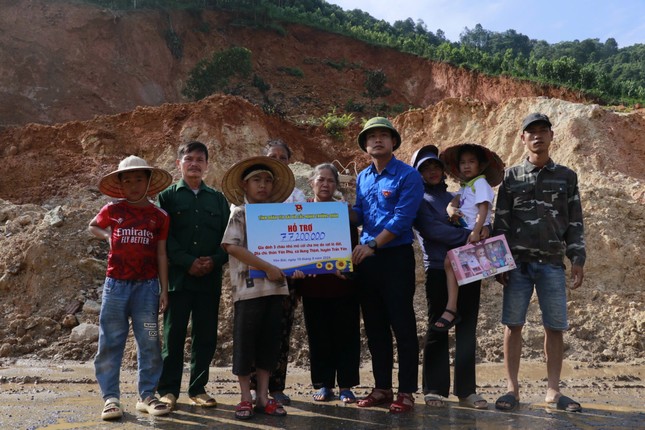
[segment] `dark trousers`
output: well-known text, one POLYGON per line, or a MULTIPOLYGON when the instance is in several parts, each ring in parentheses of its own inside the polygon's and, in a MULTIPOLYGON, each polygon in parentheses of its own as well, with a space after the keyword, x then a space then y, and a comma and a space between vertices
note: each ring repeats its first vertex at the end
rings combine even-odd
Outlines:
POLYGON ((309 341, 311 377, 314 388, 320 388, 324 387, 333 389, 337 378, 339 387, 348 388, 359 384, 360 345, 360 310, 357 298, 353 294, 342 297, 334 298, 315 298, 303 297, 303 308, 306 327, 309 341))
POLYGON ((399 392, 412 393, 417 391, 419 349, 413 300, 415 288, 415 262, 412 244, 394 247, 378 249, 375 255, 364 260, 357 268, 357 278, 360 288, 360 300, 369 349, 372 357, 372 364, 376 389, 392 389, 393 351, 392 332, 397 343, 399 370, 399 392))
MULTIPOLYGON (((431 326, 444 312, 448 299, 446 283, 446 275, 444 270, 430 269, 426 271, 426 294, 428 305, 428 326, 423 359, 422 382, 424 395, 430 393, 448 397, 450 390, 450 373, 449 340, 448 332, 438 332, 431 330, 431 326)), ((461 322, 455 326, 456 347, 454 365, 454 394, 459 397, 466 397, 476 392, 476 376, 475 372, 476 356, 476 332, 480 300, 480 280, 459 287, 459 292, 457 310, 462 318, 461 322)))
POLYGON ((294 318, 295 310, 297 306, 297 302, 294 291, 290 289, 290 294, 284 297, 282 315, 282 325, 280 345, 280 353, 277 366, 272 373, 269 380, 269 392, 284 391, 286 384, 286 380, 287 366, 289 358, 290 343, 290 339, 294 318))
POLYGON ((209 368, 216 349, 220 291, 206 292, 174 291, 169 293, 169 304, 164 316, 164 326, 162 355, 163 359, 163 370, 158 386, 158 391, 161 396, 170 393, 178 397, 180 391, 184 358, 184 347, 189 319, 192 323, 191 334, 191 353, 190 376, 188 395, 193 396, 204 393, 209 377, 209 368))

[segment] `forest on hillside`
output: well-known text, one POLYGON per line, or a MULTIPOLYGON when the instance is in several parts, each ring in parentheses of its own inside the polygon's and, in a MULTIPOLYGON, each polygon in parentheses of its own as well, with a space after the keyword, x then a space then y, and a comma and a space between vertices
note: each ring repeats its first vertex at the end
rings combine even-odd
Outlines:
MULTIPOLYGON (((117 10, 150 8, 183 9, 197 15, 203 10, 212 9, 229 11, 235 13, 235 24, 272 29, 281 34, 287 33, 280 22, 297 23, 345 35, 373 44, 395 48, 404 52, 494 76, 501 75, 574 89, 605 104, 623 104, 628 105, 645 104, 645 43, 619 48, 615 40, 610 38, 603 42, 598 39, 575 40, 550 44, 543 40, 535 40, 512 29, 501 32, 486 30, 479 23, 473 29, 465 28, 458 41, 449 41, 442 30, 429 31, 422 20, 407 19, 390 23, 375 18, 359 9, 345 11, 341 7, 319 0, 86 0, 91 3, 117 10)), ((181 39, 170 30, 166 36, 170 46, 181 46, 181 39)), ((197 31, 210 31, 203 26, 197 31)))

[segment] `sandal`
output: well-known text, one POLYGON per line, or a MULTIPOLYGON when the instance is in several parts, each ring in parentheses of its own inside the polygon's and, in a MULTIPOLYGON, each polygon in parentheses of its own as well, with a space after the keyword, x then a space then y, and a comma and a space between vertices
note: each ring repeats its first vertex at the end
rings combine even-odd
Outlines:
POLYGON ((473 393, 468 396, 464 398, 459 398, 460 405, 476 409, 488 409, 488 402, 482 397, 478 393, 473 393))
POLYGON ((242 401, 236 405, 235 410, 235 418, 241 420, 246 420, 252 418, 254 414, 253 407, 252 403, 248 401, 242 401))
POLYGON ((387 403, 391 403, 393 399, 393 394, 392 390, 376 389, 375 387, 368 396, 362 399, 357 402, 357 406, 362 407, 371 407, 376 406, 387 403), (375 396, 376 393, 379 396, 375 396))
POLYGON ((154 396, 150 396, 143 400, 137 401, 136 408, 137 411, 144 412, 154 416, 160 416, 169 414, 171 411, 168 405, 162 402, 154 396))
POLYGON ((434 331, 441 332, 445 332, 450 330, 450 329, 461 321, 461 316, 455 311, 446 308, 444 312, 451 314, 454 318, 449 321, 442 317, 441 317, 430 327, 434 331), (443 324, 443 326, 437 326, 437 322, 443 324))
POLYGON ((205 393, 202 393, 197 395, 189 397, 194 405, 206 408, 212 408, 217 407, 217 401, 212 397, 205 393))
POLYGON ((177 401, 177 397, 173 394, 172 393, 168 393, 164 395, 159 399, 163 403, 167 404, 170 409, 173 410, 176 408, 177 401))
POLYGON ((261 413, 272 416, 284 417, 288 414, 281 403, 277 402, 273 399, 270 399, 265 406, 261 406, 257 405, 254 407, 256 412, 261 413))
POLYGON ((112 420, 119 419, 123 417, 123 412, 121 408, 120 402, 118 398, 108 398, 105 402, 104 407, 101 414, 101 420, 112 420))
POLYGON ((577 402, 569 397, 560 394, 554 402, 547 402, 552 405, 555 404, 556 408, 563 411, 568 412, 581 412, 582 410, 580 403, 577 402))
POLYGON ((339 398, 342 402, 346 404, 354 403, 358 400, 357 399, 353 392, 349 389, 344 389, 346 390, 341 390, 339 394, 339 398))
POLYGON ((408 412, 412 410, 414 406, 414 398, 412 394, 406 393, 402 393, 398 392, 396 401, 392 402, 389 408, 390 413, 396 414, 408 412))
POLYGON ((326 402, 332 400, 335 396, 333 390, 326 387, 321 387, 317 392, 313 394, 313 397, 314 401, 326 402))
POLYGON ((291 404, 291 400, 290 397, 285 394, 281 391, 277 391, 269 394, 275 401, 283 405, 289 406, 291 404))
POLYGON ((424 401, 427 406, 435 408, 445 408, 447 405, 444 397, 438 394, 430 393, 424 395, 424 401))
POLYGON ((517 399, 514 394, 508 393, 500 397, 499 397, 495 403, 495 408, 501 411, 512 411, 519 406, 519 399, 517 399))

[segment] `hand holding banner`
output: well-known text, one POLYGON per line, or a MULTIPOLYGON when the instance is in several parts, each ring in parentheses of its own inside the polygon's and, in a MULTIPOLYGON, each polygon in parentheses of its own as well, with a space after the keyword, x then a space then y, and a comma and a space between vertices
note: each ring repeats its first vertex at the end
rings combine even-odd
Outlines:
MULTIPOLYGON (((257 204, 246 204, 246 214, 248 249, 255 255, 283 270, 288 277, 297 269, 307 274, 320 274, 352 271, 350 228, 347 204, 342 202, 299 202, 297 203, 257 204)), ((250 277, 266 277, 264 272, 250 267, 250 277)))

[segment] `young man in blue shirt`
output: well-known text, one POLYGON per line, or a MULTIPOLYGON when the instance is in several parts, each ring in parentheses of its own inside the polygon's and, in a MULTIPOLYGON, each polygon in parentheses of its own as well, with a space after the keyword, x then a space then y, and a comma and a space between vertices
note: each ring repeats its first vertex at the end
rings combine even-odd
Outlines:
POLYGON ((413 393, 417 392, 418 364, 419 350, 413 301, 415 286, 415 260, 412 245, 414 236, 412 225, 423 197, 423 184, 421 176, 416 170, 394 157, 393 153, 401 144, 400 134, 385 117, 374 117, 367 122, 358 137, 359 146, 372 158, 372 163, 357 176, 357 198, 350 218, 354 224, 363 226, 361 244, 355 247, 352 257, 356 266, 362 312, 372 359, 375 387, 369 395, 357 403, 361 407, 369 407, 389 403, 391 413, 409 412, 414 406, 413 393), (393 402, 392 380, 393 358, 392 331, 396 337, 399 368, 399 387, 397 399, 393 402))

